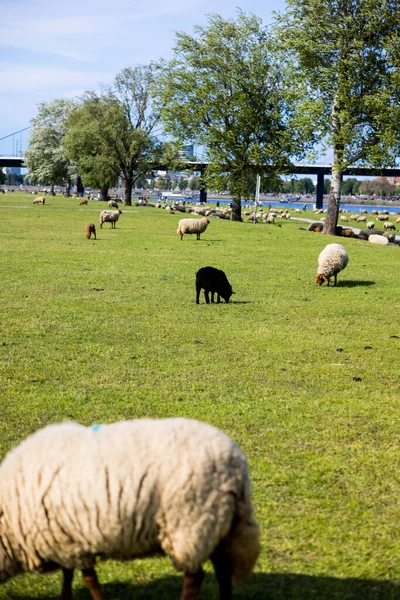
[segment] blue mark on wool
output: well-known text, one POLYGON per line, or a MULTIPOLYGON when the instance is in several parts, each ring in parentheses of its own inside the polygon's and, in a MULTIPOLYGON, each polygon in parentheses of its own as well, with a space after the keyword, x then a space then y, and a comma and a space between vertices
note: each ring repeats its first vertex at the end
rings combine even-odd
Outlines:
POLYGON ((101 426, 102 425, 95 424, 94 423, 91 427, 92 430, 96 432, 100 430, 101 426))

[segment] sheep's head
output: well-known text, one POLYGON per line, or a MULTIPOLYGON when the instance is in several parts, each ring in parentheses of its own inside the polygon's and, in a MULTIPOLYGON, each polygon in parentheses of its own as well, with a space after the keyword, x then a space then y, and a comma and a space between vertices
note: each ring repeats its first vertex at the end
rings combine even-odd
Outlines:
POLYGON ((317 286, 321 286, 326 280, 326 277, 322 274, 317 274, 316 279, 316 284, 317 286))

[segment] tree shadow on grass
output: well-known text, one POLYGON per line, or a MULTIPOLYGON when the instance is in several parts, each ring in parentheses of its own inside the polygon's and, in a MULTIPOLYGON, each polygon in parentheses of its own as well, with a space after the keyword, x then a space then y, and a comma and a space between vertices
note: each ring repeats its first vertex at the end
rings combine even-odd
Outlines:
POLYGON ((366 287, 371 286, 377 284, 373 281, 363 280, 346 280, 338 282, 337 286, 344 287, 351 287, 349 288, 361 286, 362 287, 366 287))
MULTIPOLYGON (((287 573, 266 574, 261 573, 252 575, 246 582, 234 587, 234 600, 400 600, 400 582, 349 578, 319 577, 287 573)), ((102 586, 106 600, 178 600, 182 590, 182 576, 171 575, 154 581, 148 584, 124 583, 107 583, 102 586)), ((212 574, 207 574, 197 600, 218 600, 219 596, 215 578, 212 574)), ((7 598, 13 600, 58 600, 60 596, 54 597, 13 595, 12 591, 7 598)), ((82 587, 76 591, 74 596, 75 600, 90 600, 90 594, 88 590, 82 587)))

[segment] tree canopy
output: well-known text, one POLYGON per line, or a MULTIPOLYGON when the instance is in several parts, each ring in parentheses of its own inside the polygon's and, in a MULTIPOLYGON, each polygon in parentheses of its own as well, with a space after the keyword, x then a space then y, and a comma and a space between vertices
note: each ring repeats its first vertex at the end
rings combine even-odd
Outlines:
POLYGON ((287 0, 287 11, 278 20, 278 27, 274 30, 281 47, 286 51, 284 67, 292 87, 306 82, 308 92, 300 109, 299 118, 305 124, 314 123, 316 133, 321 140, 325 139, 333 150, 333 161, 331 195, 323 233, 333 234, 336 226, 341 195, 342 172, 350 165, 365 164, 372 166, 392 166, 400 150, 400 74, 399 70, 400 6, 398 0, 293 0, 287 0))
POLYGON ((29 170, 32 179, 40 183, 46 183, 52 186, 67 182, 67 195, 69 191, 69 181, 76 171, 75 166, 67 156, 63 145, 63 141, 66 131, 69 114, 78 106, 77 100, 57 99, 52 102, 39 104, 37 116, 32 119, 32 126, 28 149, 25 154, 25 163, 29 170))
POLYGON ((205 181, 214 189, 223 189, 226 178, 233 198, 233 219, 241 221, 241 197, 247 198, 254 188, 255 176, 261 170, 272 173, 285 171, 291 159, 302 156, 305 147, 312 144, 311 140, 298 137, 292 118, 295 113, 294 93, 289 94, 274 54, 268 32, 257 17, 240 12, 236 20, 226 20, 217 15, 209 15, 207 27, 194 27, 194 34, 177 33, 173 59, 167 63, 163 62, 158 82, 158 92, 163 105, 162 116, 166 131, 182 143, 194 142, 203 146, 206 160, 210 163, 204 176, 205 181))

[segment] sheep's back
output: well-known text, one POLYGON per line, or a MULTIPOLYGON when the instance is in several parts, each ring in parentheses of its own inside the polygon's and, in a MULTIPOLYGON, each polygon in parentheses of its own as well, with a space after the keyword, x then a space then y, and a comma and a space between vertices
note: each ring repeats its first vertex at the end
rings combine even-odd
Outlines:
POLYGON ((341 271, 347 266, 349 258, 347 252, 341 244, 333 243, 334 244, 329 244, 323 249, 318 258, 318 274, 322 274, 327 277, 331 276, 341 271))
POLYGON ((245 458, 234 442, 217 429, 199 422, 182 419, 163 420, 136 420, 101 426, 98 431, 71 423, 50 426, 31 436, 7 456, 0 467, 0 481, 8 484, 0 486, 0 501, 3 508, 4 533, 26 570, 40 569, 45 562, 52 561, 70 568, 84 568, 92 565, 96 554, 117 558, 132 558, 162 549, 170 555, 178 568, 198 567, 208 557, 216 543, 228 533, 235 509, 234 500, 249 484, 245 458))

